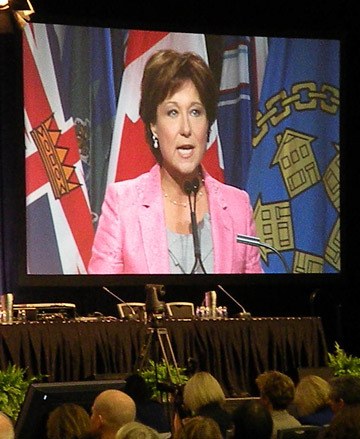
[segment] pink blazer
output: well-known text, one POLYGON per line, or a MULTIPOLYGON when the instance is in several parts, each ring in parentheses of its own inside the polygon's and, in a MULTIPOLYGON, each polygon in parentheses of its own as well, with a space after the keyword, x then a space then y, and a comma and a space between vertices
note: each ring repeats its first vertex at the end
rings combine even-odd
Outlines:
MULTIPOLYGON (((134 179, 110 184, 107 188, 95 237, 88 269, 88 274, 170 274, 170 269, 160 176, 160 166, 156 163, 149 172, 134 179)), ((214 257, 214 274, 239 273, 262 273, 259 250, 255 247, 237 243, 236 234, 256 235, 253 214, 248 194, 244 191, 217 181, 204 171, 205 186, 208 194, 214 257)))

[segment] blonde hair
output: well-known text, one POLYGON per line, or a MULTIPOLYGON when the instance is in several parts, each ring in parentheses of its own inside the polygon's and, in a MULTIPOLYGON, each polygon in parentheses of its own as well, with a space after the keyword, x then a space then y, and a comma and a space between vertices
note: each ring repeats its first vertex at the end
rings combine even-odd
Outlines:
POLYGON ((142 423, 137 421, 133 421, 126 424, 121 427, 116 434, 115 439, 160 439, 160 434, 156 430, 142 423))
POLYGON ((306 416, 315 412, 319 409, 329 404, 330 385, 327 381, 319 376, 313 375, 309 375, 302 378, 297 385, 295 389, 294 404, 296 405, 299 416, 306 416))
POLYGON ((183 398, 185 406, 195 414, 198 410, 201 407, 211 403, 218 403, 222 405, 225 401, 225 394, 219 382, 209 372, 196 372, 185 384, 183 392, 183 398))

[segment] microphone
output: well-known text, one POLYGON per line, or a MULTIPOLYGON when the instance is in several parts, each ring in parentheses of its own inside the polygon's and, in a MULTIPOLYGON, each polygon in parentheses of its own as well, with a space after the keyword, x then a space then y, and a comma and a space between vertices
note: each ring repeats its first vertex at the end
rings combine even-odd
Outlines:
POLYGON ((115 294, 110 290, 107 287, 103 286, 102 289, 111 295, 115 298, 120 302, 127 306, 129 309, 132 317, 127 316, 130 318, 136 318, 136 313, 133 307, 126 302, 121 298, 115 294))
POLYGON ((280 259, 283 264, 287 274, 288 274, 292 273, 285 259, 282 255, 277 249, 266 243, 261 241, 258 237, 254 236, 245 235, 239 234, 237 234, 236 239, 237 243, 240 243, 254 246, 259 247, 263 247, 269 249, 276 254, 280 259))
POLYGON ((217 287, 221 290, 242 310, 243 311, 238 314, 239 317, 251 318, 251 314, 245 310, 245 308, 227 291, 220 285, 217 285, 217 287))
POLYGON ((185 181, 184 186, 184 191, 188 196, 190 209, 191 223, 193 239, 195 260, 193 267, 190 274, 194 273, 199 265, 204 274, 206 274, 206 271, 203 265, 201 258, 200 241, 199 242, 198 227, 196 217, 196 195, 199 190, 200 186, 200 182, 198 178, 194 178, 191 182, 189 181, 185 181), (192 193, 194 193, 194 202, 192 207, 191 196, 192 193))

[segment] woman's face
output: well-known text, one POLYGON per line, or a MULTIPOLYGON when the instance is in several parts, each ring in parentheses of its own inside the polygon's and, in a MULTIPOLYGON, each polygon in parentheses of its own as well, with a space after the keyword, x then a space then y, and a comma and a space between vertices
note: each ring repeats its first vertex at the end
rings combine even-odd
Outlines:
POLYGON ((195 173, 204 155, 206 148, 209 127, 205 108, 201 102, 199 95, 192 81, 188 80, 172 95, 167 97, 157 108, 157 118, 155 123, 150 125, 153 133, 159 140, 159 145, 162 156, 162 165, 171 175, 186 176, 195 173))

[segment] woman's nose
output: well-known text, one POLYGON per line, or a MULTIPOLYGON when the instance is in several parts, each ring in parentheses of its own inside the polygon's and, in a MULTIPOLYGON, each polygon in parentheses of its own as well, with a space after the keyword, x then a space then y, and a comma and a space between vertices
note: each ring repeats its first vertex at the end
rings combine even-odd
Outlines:
POLYGON ((180 131, 183 136, 188 137, 190 136, 191 132, 191 123, 189 119, 188 115, 183 115, 182 117, 180 131))

